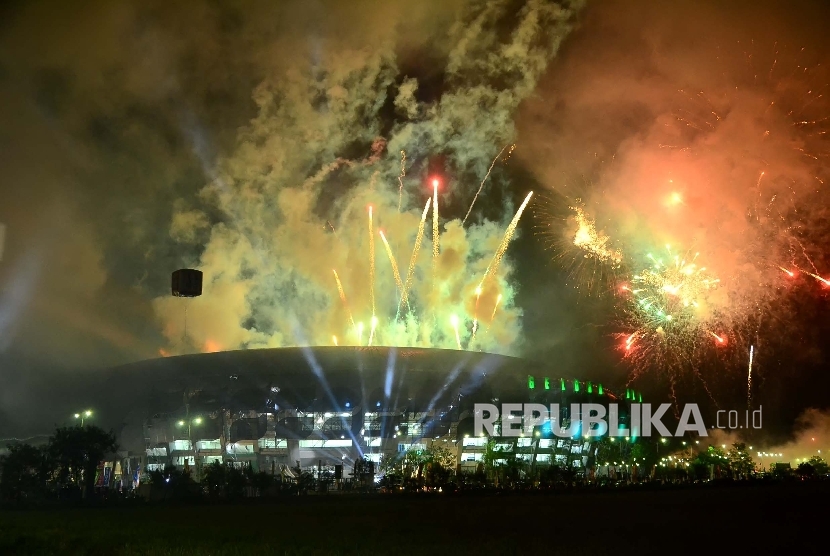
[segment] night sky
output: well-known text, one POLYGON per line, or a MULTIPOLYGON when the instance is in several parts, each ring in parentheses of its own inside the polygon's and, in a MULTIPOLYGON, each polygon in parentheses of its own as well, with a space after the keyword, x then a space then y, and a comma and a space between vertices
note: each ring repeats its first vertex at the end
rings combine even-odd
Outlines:
MULTIPOLYGON (((349 211, 375 195, 391 207, 398 203, 399 150, 407 151, 407 218, 381 221, 386 230, 413 230, 425 200, 426 178, 441 174, 452 186, 442 197, 442 224, 463 217, 490 163, 505 145, 517 145, 508 162, 496 164, 471 217, 476 230, 462 241, 471 252, 492 248, 528 191, 537 193, 506 256, 511 298, 500 334, 512 341, 500 352, 556 362, 564 375, 625 385, 631 369, 619 356, 610 299, 577 286, 540 230, 548 201, 568 183, 587 196, 617 191, 613 173, 622 174, 677 103, 677 90, 717 89, 746 54, 786 46, 788 52, 805 52, 812 67, 829 63, 825 25, 830 15, 822 2, 582 2, 554 4, 513 0, 483 5, 452 0, 416 2, 216 2, 6 2, 0 5, 0 219, 6 230, 0 266, 0 435, 43 433, 63 417, 49 413, 50 400, 60 398, 59 380, 93 376, 96 369, 179 352, 181 301, 168 299, 170 271, 189 265, 206 269, 207 279, 223 274, 191 318, 208 323, 194 350, 272 347, 317 339, 308 323, 340 318, 330 273, 316 286, 315 242, 329 220, 345 225, 358 218, 349 211), (320 310, 287 312, 292 301, 320 310), (289 214, 292 205, 308 218, 289 214)), ((755 381, 755 402, 768 410, 770 433, 786 433, 806 408, 827 408, 828 295, 799 292, 780 304, 790 318, 762 325, 765 342, 755 381)), ((704 362, 701 372, 719 407, 745 407, 745 367, 717 360, 704 362)), ((678 400, 714 404, 699 379, 683 376, 675 387, 678 400)), ((666 376, 654 371, 638 379, 637 386, 656 399, 670 399, 666 376)), ((461 263, 456 273, 479 271, 461 263)))

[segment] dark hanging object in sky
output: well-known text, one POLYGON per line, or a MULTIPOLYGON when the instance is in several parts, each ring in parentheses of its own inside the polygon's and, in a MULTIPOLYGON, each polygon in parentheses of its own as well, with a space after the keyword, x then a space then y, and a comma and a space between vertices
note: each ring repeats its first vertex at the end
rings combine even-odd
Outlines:
POLYGON ((203 276, 203 272, 192 269, 180 269, 172 273, 172 295, 178 297, 194 297, 201 296, 202 292, 203 276))

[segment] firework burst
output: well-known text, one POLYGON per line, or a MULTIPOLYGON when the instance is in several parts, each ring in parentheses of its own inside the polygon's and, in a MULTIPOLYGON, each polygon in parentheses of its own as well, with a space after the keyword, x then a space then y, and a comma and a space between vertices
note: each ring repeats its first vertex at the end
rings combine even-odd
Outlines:
POLYGON ((614 327, 619 331, 619 348, 637 376, 649 371, 666 371, 674 379, 681 373, 719 372, 726 368, 759 371, 759 355, 756 351, 759 333, 783 342, 799 329, 798 316, 790 313, 784 300, 794 291, 823 292, 830 284, 822 236, 828 220, 826 212, 830 129, 827 80, 818 68, 805 66, 775 47, 771 56, 746 55, 746 63, 720 69, 727 82, 721 91, 684 90, 680 108, 659 118, 652 133, 601 172, 602 189, 582 196, 584 203, 570 203, 570 216, 562 218, 561 200, 547 216, 549 229, 542 231, 568 264, 580 270, 572 273, 583 289, 591 290, 598 275, 626 276, 618 290, 614 327), (664 244, 694 246, 694 251, 663 249, 649 253, 650 246, 664 244), (604 222, 605 233, 595 222, 604 222))
MULTIPOLYGON (((384 204, 373 202, 367 209, 368 240, 367 273, 368 279, 349 286, 350 300, 359 299, 357 303, 347 303, 343 276, 333 272, 341 305, 346 313, 343 324, 347 333, 340 330, 331 330, 330 338, 339 345, 384 345, 441 347, 472 350, 491 349, 494 343, 501 343, 506 339, 502 331, 485 334, 498 326, 495 310, 505 301, 504 294, 508 292, 502 263, 521 217, 532 197, 532 192, 527 195, 506 228, 490 259, 480 259, 473 267, 478 268, 478 277, 449 272, 456 264, 469 233, 495 238, 498 231, 491 223, 464 225, 460 219, 446 222, 446 230, 442 232, 437 207, 439 179, 431 178, 431 193, 417 219, 408 212, 397 213, 378 209, 384 204), (423 268, 419 259, 422 243, 429 240, 424 233, 432 210, 432 250, 429 270, 423 268), (403 249, 412 250, 405 276, 401 275, 396 256, 403 249), (375 264, 375 234, 382 243, 389 264, 375 264), (402 221, 417 224, 413 243, 408 246, 403 241, 412 237, 402 225, 402 221), (479 311, 492 312, 490 320, 484 326, 484 334, 477 334, 480 328, 479 311), (445 249, 438 249, 438 243, 443 233, 447 236, 445 249), (387 233, 387 225, 399 231, 395 236, 387 233), (357 316, 367 319, 356 323, 357 316), (393 221, 382 221, 391 215, 393 221), (375 225, 382 222, 384 230, 375 225), (363 294, 366 289, 369 294, 367 299, 363 294)), ((360 260, 349 261, 350 275, 359 276, 360 260)), ((341 228, 341 239, 348 242, 352 231, 341 228)), ((479 256, 474 252, 465 256, 479 256)))
POLYGON ((587 212, 580 198, 570 201, 563 196, 543 198, 535 213, 536 223, 534 227, 537 235, 542 236, 560 264, 569 270, 569 282, 587 294, 598 293, 605 294, 615 286, 624 263, 624 254, 609 235, 597 226, 595 219, 587 212))

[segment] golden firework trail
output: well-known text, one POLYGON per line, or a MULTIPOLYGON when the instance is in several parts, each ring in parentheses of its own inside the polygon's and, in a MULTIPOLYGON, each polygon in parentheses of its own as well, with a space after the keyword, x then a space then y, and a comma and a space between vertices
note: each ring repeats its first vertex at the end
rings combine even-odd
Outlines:
POLYGON ((457 315, 451 315, 451 324, 454 331, 457 344, 457 347, 460 351, 462 348, 460 339, 459 328, 459 319, 457 315))
POLYGON ((439 232, 438 209, 438 187, 439 183, 437 179, 433 179, 433 217, 432 221, 433 257, 433 266, 432 270, 433 276, 433 290, 435 289, 437 278, 437 273, 439 250, 439 232))
MULTIPOLYGON (((404 285, 401 278, 397 264, 390 246, 384 233, 381 229, 379 233, 384 244, 389 259, 392 267, 394 278, 397 286, 402 295, 404 289, 404 285)), ((400 309, 400 302, 399 307, 400 309)), ((397 320, 397 314, 396 317, 397 320)))
POLYGON ((336 335, 335 335, 332 337, 334 346, 338 346, 338 340, 336 335))
POLYGON ((398 211, 401 212, 402 201, 403 181, 402 181, 405 176, 405 169, 406 155, 404 150, 400 150, 401 157, 401 161, 400 174, 398 178, 399 182, 399 198, 398 211))
POLYGON ((785 274, 791 278, 792 278, 795 276, 794 272, 791 271, 786 269, 786 268, 779 266, 777 267, 785 273, 785 274))
MULTIPOLYGON (((502 300, 502 294, 499 294, 496 299, 491 315, 488 327, 484 330, 484 336, 486 337, 488 333, 489 333, 496 316, 497 310, 502 300)), ((471 341, 471 347, 472 345, 472 339, 471 341)))
POLYGON ((801 271, 804 272, 818 281, 823 285, 826 286, 830 286, 830 281, 816 274, 810 273, 811 272, 801 271))
POLYGON ((489 276, 494 275, 497 271, 501 261, 514 234, 519 221, 534 192, 530 192, 521 205, 508 227, 502 241, 497 250, 478 287, 483 289, 485 283, 489 276))
POLYGON ((373 316, 371 320, 370 336, 369 337, 368 346, 372 346, 373 341, 375 332, 378 324, 378 320, 377 317, 373 316))
POLYGON ((633 346, 637 336, 637 332, 634 332, 626 338, 625 348, 626 352, 630 351, 633 346))
POLYGON ((496 302, 493 309, 490 320, 491 324, 493 322, 496 314, 497 309, 502 299, 502 295, 500 293, 497 297, 496 302))
POLYGON ((405 305, 409 306, 408 297, 410 289, 411 290, 417 258, 421 245, 424 234, 425 222, 431 203, 431 199, 428 199, 425 206, 419 225, 412 254, 407 272, 406 279, 400 302, 398 306, 398 312, 400 312, 401 305, 405 305))
MULTIPOLYGON (((501 149, 501 150, 498 154, 493 160, 485 176, 481 182, 479 187, 463 220, 462 225, 465 223, 469 216, 478 197, 482 190, 485 183, 491 174, 492 170, 496 163, 508 146, 507 145, 501 149)), ((509 147, 511 154, 515 146, 515 144, 509 147)))
POLYGON ((342 284, 336 270, 332 268, 336 282, 339 295, 342 302, 347 312, 351 326, 354 330, 355 324, 352 314, 350 310, 342 284))
POLYGON ((478 327, 478 310, 480 298, 482 291, 481 287, 477 287, 475 292, 476 294, 476 300, 474 310, 472 332, 470 342, 471 346, 475 338, 478 327))
POLYGON ((711 331, 708 331, 711 336, 715 339, 717 343, 722 345, 726 343, 726 338, 711 331))
POLYGON ((372 312, 372 317, 376 315, 374 285, 375 269, 375 250, 373 229, 372 206, 368 206, 368 213, 369 238, 370 260, 370 274, 369 279, 370 293, 372 312))
POLYGON ((749 360, 748 370, 747 385, 747 398, 748 408, 752 409, 751 408, 752 388, 752 371, 754 359, 754 345, 750 345, 749 360))

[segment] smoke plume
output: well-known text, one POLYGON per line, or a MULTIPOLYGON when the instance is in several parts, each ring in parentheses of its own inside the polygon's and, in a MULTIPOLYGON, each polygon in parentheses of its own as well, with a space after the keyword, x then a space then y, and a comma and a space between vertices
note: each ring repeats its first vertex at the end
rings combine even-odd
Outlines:
MULTIPOLYGON (((815 309, 794 306, 793 292, 816 301, 824 296, 830 264, 826 254, 828 130, 830 111, 825 43, 816 26, 802 24, 806 12, 818 17, 821 10, 816 4, 795 10, 741 3, 675 2, 662 9, 652 2, 612 2, 587 9, 584 28, 592 31, 573 35, 569 55, 558 58, 549 79, 541 81, 544 99, 529 101, 523 111, 520 138, 531 147, 517 153, 546 185, 557 192, 558 204, 583 207, 609 239, 606 248, 620 250, 624 261, 613 287, 653 266, 652 256, 666 266, 695 264, 690 273, 704 270, 714 287, 695 294, 694 339, 682 337, 675 354, 704 369, 696 350, 715 350, 717 337, 730 347, 728 370, 742 372, 745 397, 748 350, 755 343, 760 372, 769 372, 781 356, 770 345, 817 339, 813 324, 815 309)), ((667 325, 637 309, 615 322, 617 331, 645 330, 656 337, 667 325)), ((562 219, 551 226, 554 245, 574 244, 578 221, 562 219)), ((669 367, 673 362, 657 358, 647 362, 652 369, 669 367)), ((592 256, 574 248, 577 258, 592 256)), ((587 282, 594 275, 587 273, 577 281, 587 282)))
POLYGON ((313 345, 366 345, 371 336, 373 344, 455 348, 459 345, 498 352, 516 352, 521 334, 521 309, 515 306, 511 264, 506 260, 477 296, 476 289, 498 247, 516 204, 505 203, 500 222, 483 219, 462 227, 454 199, 468 202, 498 152, 514 139, 513 116, 520 102, 528 96, 569 30, 579 5, 529 1, 514 14, 515 3, 495 2, 466 5, 449 29, 443 69, 445 88, 437 100, 419 98, 420 80, 402 73, 393 38, 369 48, 325 43, 309 57, 300 56, 254 89, 257 115, 239 134, 235 151, 217 162, 210 181, 196 198, 179 199, 169 229, 173 240, 205 248, 188 263, 203 271, 206 277, 204 296, 189 302, 160 296, 153 303, 173 352, 212 345, 225 349, 285 346, 308 342, 313 345), (425 201, 432 196, 431 178, 439 179, 440 253, 435 276, 432 272, 431 208, 409 298, 412 312, 398 308, 402 296, 379 231, 387 237, 396 265, 405 279, 425 201), (374 234, 374 284, 370 284, 369 206, 374 234), (441 171, 429 173, 429 159, 439 155, 445 160, 441 171), (340 277, 347 303, 341 303, 333 272, 340 277), (188 312, 188 338, 184 339, 184 302, 188 312), (304 338, 295 338, 293 321, 299 323, 304 338), (405 156, 405 177, 400 179, 402 152, 405 156), (459 337, 451 326, 458 318, 459 337))

